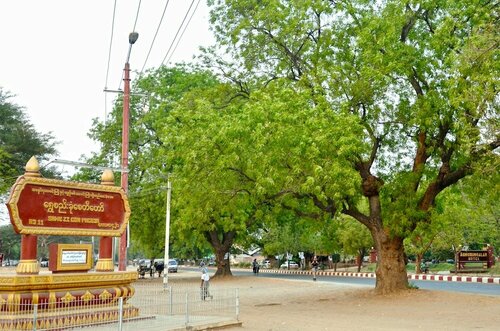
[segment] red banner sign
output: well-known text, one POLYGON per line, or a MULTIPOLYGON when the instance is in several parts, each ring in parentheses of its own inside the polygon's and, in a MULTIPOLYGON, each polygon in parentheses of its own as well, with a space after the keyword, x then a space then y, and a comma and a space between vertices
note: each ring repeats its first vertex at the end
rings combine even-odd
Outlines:
POLYGON ((7 204, 12 224, 17 232, 23 234, 77 235, 88 236, 120 236, 126 228, 130 214, 130 209, 127 197, 121 187, 72 182, 34 177, 28 177, 20 176, 12 188, 11 195, 7 204))

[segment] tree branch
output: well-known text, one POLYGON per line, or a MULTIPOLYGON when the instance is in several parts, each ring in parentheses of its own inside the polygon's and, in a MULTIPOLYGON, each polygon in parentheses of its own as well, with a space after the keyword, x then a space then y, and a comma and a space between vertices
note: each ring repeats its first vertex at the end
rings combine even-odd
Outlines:
POLYGON ((348 208, 344 208, 342 211, 343 214, 347 215, 352 217, 364 225, 368 228, 372 228, 373 224, 370 222, 370 218, 362 213, 354 207, 349 205, 348 208))
POLYGON ((233 171, 237 173, 242 177, 243 177, 249 181, 251 182, 255 182, 255 180, 254 179, 250 177, 246 174, 240 169, 232 167, 228 167, 225 169, 233 171))
POLYGON ((413 27, 416 21, 416 13, 414 13, 411 9, 411 8, 408 3, 406 6, 406 12, 411 12, 412 14, 408 19, 404 26, 403 26, 400 37, 400 41, 404 43, 407 39, 409 33, 413 27))
POLYGON ((422 128, 418 135, 418 145, 414 160, 412 172, 418 176, 413 183, 413 189, 414 193, 418 189, 423 172, 426 163, 429 156, 427 152, 426 140, 427 134, 422 128))

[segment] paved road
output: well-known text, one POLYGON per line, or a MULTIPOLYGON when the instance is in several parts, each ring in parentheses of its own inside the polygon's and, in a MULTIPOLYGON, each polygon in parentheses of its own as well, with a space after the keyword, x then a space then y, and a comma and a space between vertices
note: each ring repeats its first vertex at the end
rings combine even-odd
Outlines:
MULTIPOLYGON (((446 291, 478 294, 500 296, 500 285, 496 284, 475 283, 461 282, 428 281, 416 280, 410 280, 409 282, 421 289, 446 291)), ((362 285, 374 287, 375 285, 375 278, 369 278, 347 277, 335 276, 318 276, 318 282, 331 282, 349 284, 362 285)), ((299 275, 282 273, 259 273, 258 277, 263 277, 289 279, 309 280, 313 281, 311 275, 299 275)), ((241 275, 252 275, 251 271, 236 270, 231 272, 236 276, 241 275)))

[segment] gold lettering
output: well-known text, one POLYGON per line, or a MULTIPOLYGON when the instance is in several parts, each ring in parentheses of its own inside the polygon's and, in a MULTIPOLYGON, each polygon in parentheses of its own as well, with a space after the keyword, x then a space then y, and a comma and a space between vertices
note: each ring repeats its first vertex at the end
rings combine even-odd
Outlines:
POLYGON ((97 224, 99 223, 99 219, 97 218, 81 218, 81 222, 83 223, 92 224, 97 224))
POLYGON ((90 204, 90 201, 86 201, 82 204, 78 204, 71 201, 67 201, 67 200, 63 198, 61 202, 43 202, 43 206, 47 211, 49 213, 54 213, 55 209, 60 214, 66 214, 67 211, 69 211, 69 214, 73 214, 73 211, 87 211, 98 212, 103 213, 105 210, 104 203, 100 202, 99 204, 93 205, 90 204))
POLYGON ((42 226, 44 225, 44 220, 42 219, 29 219, 28 222, 29 225, 33 225, 42 226))

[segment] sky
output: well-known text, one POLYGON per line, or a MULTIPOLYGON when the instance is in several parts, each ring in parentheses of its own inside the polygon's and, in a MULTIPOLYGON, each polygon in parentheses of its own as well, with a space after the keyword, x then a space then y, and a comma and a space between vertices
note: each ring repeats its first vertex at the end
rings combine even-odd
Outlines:
MULTIPOLYGON (((39 132, 46 133, 51 132, 59 143, 57 160, 79 161, 82 156, 98 150, 99 146, 87 137, 94 117, 103 120, 106 113, 111 111, 117 93, 104 93, 105 88, 113 90, 123 89, 122 75, 129 47, 128 36, 134 30, 140 34, 137 42, 133 45, 129 61, 132 81, 142 69, 156 68, 163 64, 191 60, 194 55, 199 54, 199 46, 213 45, 213 38, 209 28, 206 0, 93 0, 79 1, 57 0, 17 0, 0 2, 0 28, 2 32, 2 49, 0 53, 0 89, 16 96, 8 101, 23 107, 31 122, 39 132), (193 15, 174 52, 172 52, 192 13, 193 15), (167 2, 164 18, 160 23, 167 2), (181 24, 187 12, 185 23, 181 24)), ((65 165, 58 168, 66 175, 75 171, 73 167, 65 165)))

